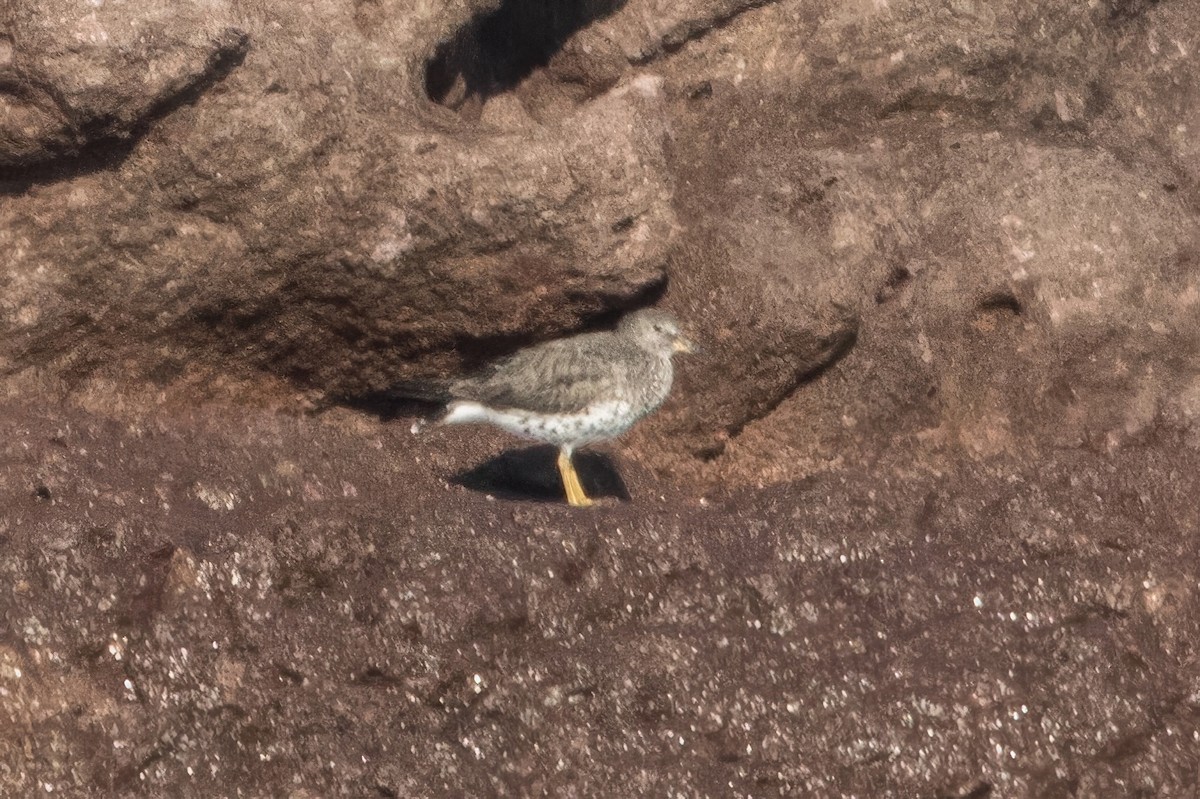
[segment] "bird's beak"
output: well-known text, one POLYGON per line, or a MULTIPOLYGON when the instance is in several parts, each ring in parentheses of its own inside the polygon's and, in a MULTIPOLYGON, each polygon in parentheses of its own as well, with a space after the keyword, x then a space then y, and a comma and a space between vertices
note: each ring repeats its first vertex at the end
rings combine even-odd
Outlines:
POLYGON ((697 353, 700 349, 689 339, 681 334, 677 335, 673 343, 673 350, 678 353, 693 354, 697 353))

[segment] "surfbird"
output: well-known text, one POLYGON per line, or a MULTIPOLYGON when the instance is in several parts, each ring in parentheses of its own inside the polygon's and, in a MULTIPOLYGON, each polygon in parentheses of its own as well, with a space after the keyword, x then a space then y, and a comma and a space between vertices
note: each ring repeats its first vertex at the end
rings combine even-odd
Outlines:
POLYGON ((447 403, 441 424, 488 423, 514 434, 555 445, 558 449, 557 465, 569 504, 583 507, 593 504, 584 491, 572 461, 573 452, 581 446, 619 436, 666 401, 673 379, 672 355, 679 352, 691 352, 695 349, 672 316, 654 308, 625 314, 615 330, 585 333, 524 348, 470 376, 442 381, 408 381, 392 387, 393 395, 447 403))

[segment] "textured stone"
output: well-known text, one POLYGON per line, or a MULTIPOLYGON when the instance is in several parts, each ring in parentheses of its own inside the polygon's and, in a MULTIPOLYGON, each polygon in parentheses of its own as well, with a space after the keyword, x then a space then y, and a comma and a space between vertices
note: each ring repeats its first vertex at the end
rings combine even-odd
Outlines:
POLYGON ((427 3, 374 0, 285 4, 177 5, 178 23, 156 2, 65 5, 42 20, 26 2, 4 5, 0 38, 0 187, 0 722, 0 795, 399 795, 1191 796, 1197 772, 1200 515, 1200 242, 1196 240, 1195 13, 1183 2, 741 0, 427 3), (447 373, 524 343, 659 300, 688 326, 705 353, 682 362, 669 404, 612 448, 580 453, 581 480, 601 502, 587 514, 562 506, 552 456, 493 431, 435 427, 414 439, 407 407, 339 407, 338 395, 420 373, 447 373), (150 38, 80 45, 71 31, 94 18, 104 28, 132 21, 150 38), (316 387, 328 396, 317 414, 295 395, 316 387), (35 79, 71 101, 47 103, 35 79))
MULTIPOLYGON (((71 116, 105 118, 107 127, 92 133, 18 130, 10 161, 53 158, 48 167, 9 173, 1 236, 11 258, 4 264, 4 357, 11 367, 40 366, 82 376, 98 369, 161 378, 192 370, 264 369, 334 392, 381 386, 405 371, 405 359, 430 361, 457 345, 470 357, 474 341, 521 337, 578 324, 579 317, 630 304, 661 281, 673 220, 663 158, 662 98, 649 80, 614 88, 549 125, 504 132, 459 121, 425 97, 422 54, 470 16, 459 4, 402 15, 381 7, 376 25, 366 25, 342 3, 316 3, 300 11, 274 6, 243 7, 234 44, 212 45, 213 34, 193 16, 148 3, 108 5, 80 17, 97 29, 74 70, 50 57, 72 49, 73 28, 62 21, 25 33, 33 9, 19 5, 12 36, 15 65, 43 58, 49 92, 71 98, 71 116), (174 71, 135 58, 107 28, 137 29, 143 19, 158 34, 142 45, 174 71), (128 100, 130 77, 163 72, 160 84, 128 100), (133 137, 116 152, 94 140, 133 137)), ((7 96, 19 98, 34 84, 23 76, 7 96)))
POLYGON ((27 167, 58 158, 78 156, 86 148, 107 141, 128 139, 155 118, 190 100, 244 57, 249 37, 235 26, 232 3, 199 1, 165 4, 146 2, 121 3, 13 0, 0 14, 0 72, 4 88, 0 92, 0 167, 27 167))
MULTIPOLYGON (((469 490, 450 481, 508 443, 501 435, 436 430, 414 441, 403 424, 366 423, 345 411, 300 418, 235 406, 127 411, 120 418, 6 397, 0 401, 0 603, 5 621, 0 673, 0 793, 80 796, 123 792, 267 795, 300 787, 311 795, 547 793, 590 796, 773 791, 816 796, 911 795, 1112 796, 1133 783, 1163 795, 1187 795, 1195 776, 1198 673, 1192 645, 1200 631, 1196 452, 1173 439, 1111 455, 1062 447, 1033 462, 1004 453, 939 474, 912 463, 864 469, 853 466, 805 482, 705 492, 639 474, 631 502, 589 510, 469 490), (55 478, 52 504, 30 490, 37 475, 55 478), (77 546, 58 548, 64 530, 78 530, 77 546)), ((553 452, 526 456, 525 474, 553 470, 553 452)))

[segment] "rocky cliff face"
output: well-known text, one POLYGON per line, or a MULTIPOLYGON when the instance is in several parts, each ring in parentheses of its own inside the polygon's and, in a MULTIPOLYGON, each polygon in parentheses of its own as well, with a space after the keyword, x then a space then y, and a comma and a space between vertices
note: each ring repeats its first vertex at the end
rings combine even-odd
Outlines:
POLYGON ((1189 2, 705 0, 208 1, 12 0, 0 7, 0 567, 0 794, 279 795, 581 794, 1046 796, 1186 795, 1196 774, 1198 624, 1200 396, 1199 16, 1189 2), (444 374, 654 301, 673 309, 706 350, 683 364, 673 400, 622 442, 583 462, 584 480, 614 499, 591 515, 558 507, 550 462, 494 433, 455 429, 412 439, 403 408, 354 401, 403 377, 444 374))

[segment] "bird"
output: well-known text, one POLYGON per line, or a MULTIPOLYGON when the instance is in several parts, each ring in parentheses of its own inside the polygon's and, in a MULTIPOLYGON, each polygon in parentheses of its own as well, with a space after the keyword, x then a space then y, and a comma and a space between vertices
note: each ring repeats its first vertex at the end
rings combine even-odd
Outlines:
MULTIPOLYGON (((557 466, 569 505, 583 508, 594 504, 583 489, 571 457, 582 446, 617 437, 662 405, 671 390, 674 374, 673 355, 696 352, 696 345, 684 334, 675 318, 663 310, 648 308, 626 313, 613 330, 588 332, 529 346, 461 378, 412 380, 395 383, 387 392, 394 397, 436 402, 446 406, 438 424, 451 425, 477 423, 490 424, 518 436, 551 444, 558 447, 557 466)), ((419 433, 420 422, 412 430, 419 433)))

